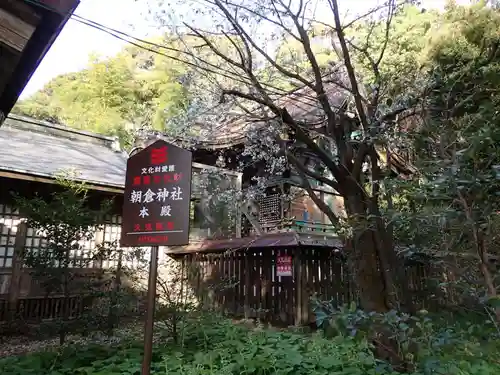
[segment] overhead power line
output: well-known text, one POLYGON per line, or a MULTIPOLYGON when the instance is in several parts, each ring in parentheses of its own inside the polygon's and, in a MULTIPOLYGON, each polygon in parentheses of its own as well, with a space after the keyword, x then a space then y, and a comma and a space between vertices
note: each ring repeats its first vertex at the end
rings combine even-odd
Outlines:
MULTIPOLYGON (((36 0, 23 0, 26 2, 58 14, 64 17, 68 17, 80 23, 106 33, 118 39, 143 50, 174 60, 183 64, 191 65, 196 68, 200 68, 195 64, 178 57, 169 55, 152 48, 142 45, 145 44, 157 48, 169 50, 173 52, 183 52, 174 48, 170 48, 166 46, 139 38, 136 37, 122 31, 109 27, 97 22, 70 12, 62 12, 54 8, 41 3, 36 0)), ((224 103, 218 103, 218 104, 209 109, 207 112, 214 110, 221 106, 224 103)), ((226 76, 228 78, 238 81, 238 78, 226 76)), ((218 72, 213 73, 224 75, 218 72)), ((239 81, 245 83, 247 82, 239 81)))
MULTIPOLYGON (((204 71, 207 73, 212 73, 239 83, 248 84, 250 83, 234 75, 229 75, 220 70, 220 65, 214 64, 203 61, 211 66, 209 67, 201 67, 195 63, 179 57, 170 55, 153 48, 156 48, 187 55, 191 55, 190 53, 183 51, 133 36, 128 33, 109 27, 97 22, 70 12, 64 12, 42 3, 38 0, 24 0, 25 2, 42 8, 60 15, 64 17, 68 17, 80 23, 108 34, 122 41, 141 49, 152 53, 204 71)), ((261 81, 261 85, 273 90, 279 90, 274 92, 280 97, 284 97, 298 90, 294 89, 289 92, 279 92, 281 90, 271 84, 261 81)), ((220 103, 213 108, 214 110, 225 103, 220 103)))
MULTIPOLYGON (((202 61, 210 66, 202 68, 195 63, 182 58, 164 53, 151 47, 182 54, 196 58, 191 53, 140 38, 134 36, 130 34, 104 25, 100 23, 70 12, 62 12, 54 8, 41 3, 37 0, 23 0, 26 2, 58 14, 64 17, 68 17, 80 23, 101 31, 106 33, 118 39, 136 47, 144 50, 202 70, 208 73, 212 73, 231 80, 245 84, 250 84, 236 75, 229 75, 223 72, 219 64, 212 64, 206 61, 202 61)), ((271 84, 264 82, 260 83, 271 90, 279 90, 274 92, 280 96, 284 96, 296 90, 287 93, 279 92, 281 90, 271 84)))

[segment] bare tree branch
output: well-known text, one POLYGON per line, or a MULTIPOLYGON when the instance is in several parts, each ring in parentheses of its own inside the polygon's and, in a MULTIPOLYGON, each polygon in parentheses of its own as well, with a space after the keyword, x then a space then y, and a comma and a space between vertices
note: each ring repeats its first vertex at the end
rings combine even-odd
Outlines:
POLYGON ((295 167, 299 170, 304 174, 331 187, 337 192, 339 188, 339 186, 335 181, 331 180, 316 172, 312 171, 301 163, 296 156, 288 150, 286 153, 287 158, 292 164, 295 167))

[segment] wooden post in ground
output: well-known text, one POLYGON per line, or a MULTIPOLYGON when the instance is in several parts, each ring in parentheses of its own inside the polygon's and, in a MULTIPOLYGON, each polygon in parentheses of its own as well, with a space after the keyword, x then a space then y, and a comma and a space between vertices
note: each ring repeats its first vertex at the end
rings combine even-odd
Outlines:
POLYGON ((154 323, 154 318, 156 299, 156 289, 159 246, 151 246, 151 254, 149 270, 149 276, 147 298, 147 309, 144 332, 144 354, 142 366, 142 375, 150 375, 151 368, 153 341, 154 323))
POLYGON ((303 285, 303 269, 301 249, 298 247, 294 249, 293 256, 294 267, 293 272, 293 281, 295 284, 296 297, 295 300, 295 325, 300 326, 303 322, 303 300, 304 296, 303 285))

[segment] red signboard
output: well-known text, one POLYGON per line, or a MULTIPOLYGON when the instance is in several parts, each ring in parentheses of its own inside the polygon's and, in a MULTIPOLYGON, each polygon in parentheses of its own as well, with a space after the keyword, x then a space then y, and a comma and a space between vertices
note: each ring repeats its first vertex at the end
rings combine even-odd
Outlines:
POLYGON ((121 246, 128 247, 153 246, 166 246, 187 245, 189 241, 189 226, 190 208, 192 155, 189 151, 159 140, 136 154, 130 157, 127 164, 122 223, 121 246))
POLYGON ((288 255, 279 255, 277 256, 276 269, 276 276, 292 276, 292 257, 288 255))

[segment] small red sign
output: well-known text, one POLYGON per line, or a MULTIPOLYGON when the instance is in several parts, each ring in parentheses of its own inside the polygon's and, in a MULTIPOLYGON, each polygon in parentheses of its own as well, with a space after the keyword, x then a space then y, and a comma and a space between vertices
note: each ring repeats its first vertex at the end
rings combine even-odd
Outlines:
POLYGON ((278 255, 276 263, 276 276, 292 276, 292 257, 288 255, 278 255))

